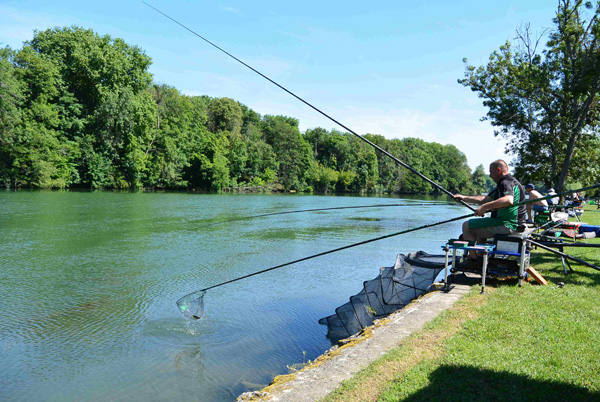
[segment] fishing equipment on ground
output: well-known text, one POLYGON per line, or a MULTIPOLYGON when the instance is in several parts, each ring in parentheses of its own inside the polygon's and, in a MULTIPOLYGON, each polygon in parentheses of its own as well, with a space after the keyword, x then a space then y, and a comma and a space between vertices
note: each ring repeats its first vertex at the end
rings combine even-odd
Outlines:
MULTIPOLYGON (((178 21, 142 0, 142 3, 149 7, 209 44, 238 62, 262 77, 292 96, 349 132, 376 149, 380 152, 394 160, 394 161, 407 169, 454 199, 454 195, 449 191, 434 181, 424 175, 406 163, 402 161, 385 150, 362 136, 322 111, 305 100, 276 82, 270 78, 231 54, 178 21)), ((473 211, 476 211, 473 207, 462 200, 454 200, 473 211)))
POLYGON ((297 263, 318 257, 347 249, 369 243, 420 230, 452 222, 474 216, 474 214, 468 214, 438 222, 417 227, 394 233, 370 239, 341 247, 316 254, 285 263, 262 270, 211 286, 191 293, 181 298, 177 303, 178 308, 184 317, 192 319, 200 319, 204 311, 204 297, 208 290, 228 284, 257 275, 297 263))
POLYGON ((298 213, 311 212, 335 210, 349 209, 391 207, 404 207, 425 206, 456 205, 449 203, 438 203, 432 202, 430 203, 419 203, 397 204, 386 204, 368 205, 356 206, 334 207, 310 209, 277 212, 271 213, 267 213, 224 220, 213 222, 200 226, 200 228, 226 223, 243 220, 247 220, 262 217, 298 213))
POLYGON ((349 301, 336 309, 334 314, 320 319, 319 324, 326 325, 328 329, 327 336, 333 342, 349 337, 372 325, 375 319, 382 318, 402 308, 418 297, 430 291, 432 285, 445 266, 445 255, 431 255, 422 251, 407 254, 398 254, 394 266, 380 268, 380 274, 374 279, 363 282, 363 289, 355 295, 350 297, 349 301))

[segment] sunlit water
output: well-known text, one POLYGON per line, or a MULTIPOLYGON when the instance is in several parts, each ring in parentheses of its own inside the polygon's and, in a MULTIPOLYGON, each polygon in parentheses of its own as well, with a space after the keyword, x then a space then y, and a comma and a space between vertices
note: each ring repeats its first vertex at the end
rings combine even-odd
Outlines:
POLYGON ((284 195, 206 195, 175 193, 155 193, 0 192, 0 356, 0 401, 211 401, 234 400, 240 393, 262 387, 276 375, 288 373, 288 366, 314 359, 332 345, 318 319, 328 315, 360 290, 363 281, 377 277, 379 267, 393 265, 396 254, 419 250, 438 253, 445 240, 460 233, 460 221, 334 253, 209 290, 202 320, 184 320, 174 302, 187 293, 282 263, 368 239, 469 213, 463 206, 396 207, 318 212, 275 216, 209 226, 214 221, 250 215, 291 210, 400 202, 392 198, 284 195))

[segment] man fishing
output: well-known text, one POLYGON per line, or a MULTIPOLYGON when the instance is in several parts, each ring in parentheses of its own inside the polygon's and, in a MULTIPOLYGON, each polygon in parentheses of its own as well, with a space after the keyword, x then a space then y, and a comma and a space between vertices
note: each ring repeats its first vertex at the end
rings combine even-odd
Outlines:
MULTIPOLYGON (((518 226, 525 223, 526 215, 526 205, 516 206, 512 205, 525 201, 525 191, 523 187, 514 177, 509 174, 508 166, 504 160, 496 160, 489 165, 489 175, 496 182, 496 187, 488 195, 468 196, 457 194, 453 197, 458 200, 480 204, 479 208, 475 211, 475 215, 481 217, 464 221, 462 228, 464 241, 476 240, 478 244, 483 244, 488 239, 497 234, 511 234, 516 232, 518 226), (483 217, 487 211, 492 211, 491 217, 483 217)), ((471 250, 465 264, 477 267, 481 265, 481 261, 478 257, 476 251, 471 250)))
MULTIPOLYGON (((548 212, 548 202, 545 200, 535 201, 533 204, 526 204, 527 214, 527 223, 533 223, 533 211, 538 212, 548 212)), ((535 190, 535 187, 533 183, 530 183, 525 186, 525 190, 527 193, 530 199, 534 199, 543 198, 542 194, 535 190)))

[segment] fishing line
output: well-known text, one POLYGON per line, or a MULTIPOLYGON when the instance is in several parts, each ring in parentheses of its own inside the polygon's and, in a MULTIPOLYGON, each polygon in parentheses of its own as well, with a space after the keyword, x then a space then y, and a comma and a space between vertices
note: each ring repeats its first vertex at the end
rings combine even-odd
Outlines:
MULTIPOLYGON (((280 215, 298 213, 334 210, 367 208, 392 207, 417 206, 434 206, 445 205, 450 206, 456 204, 448 203, 435 203, 430 203, 386 204, 354 206, 334 207, 310 209, 287 211, 260 214, 213 222, 200 226, 200 228, 212 226, 225 223, 262 217, 280 215)), ((578 192, 596 188, 600 186, 600 184, 575 190, 571 190, 558 194, 554 194, 539 198, 525 201, 513 206, 518 206, 536 202, 575 192, 578 192)), ((547 224, 537 228, 539 230, 547 224)))
MULTIPOLYGON (((188 31, 204 41, 235 60, 289 94, 330 120, 373 147, 382 153, 393 159, 397 163, 406 168, 424 180, 448 195, 454 198, 454 194, 450 192, 406 163, 397 158, 387 151, 352 130, 294 93, 284 87, 270 78, 244 62, 225 50, 186 26, 158 9, 143 1, 141 2, 188 31)), ((473 211, 476 211, 473 207, 462 200, 455 200, 473 211)))
POLYGON ((289 214, 297 213, 312 212, 334 210, 350 209, 369 208, 389 207, 420 206, 435 206, 444 205, 451 206, 456 204, 446 203, 413 203, 411 204, 384 204, 370 205, 356 206, 334 207, 310 209, 277 212, 254 215, 213 222, 200 226, 200 228, 226 223, 237 221, 269 216, 289 214))

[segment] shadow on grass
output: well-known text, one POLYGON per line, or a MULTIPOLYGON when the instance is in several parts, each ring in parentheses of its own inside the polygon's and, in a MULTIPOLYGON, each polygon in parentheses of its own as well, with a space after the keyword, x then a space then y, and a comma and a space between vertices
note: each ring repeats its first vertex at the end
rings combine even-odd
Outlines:
POLYGON ((429 376, 430 385, 403 400, 406 401, 486 401, 596 401, 600 400, 600 393, 590 391, 584 388, 570 384, 553 381, 545 381, 532 379, 525 376, 504 372, 498 372, 465 366, 441 366, 429 376))

